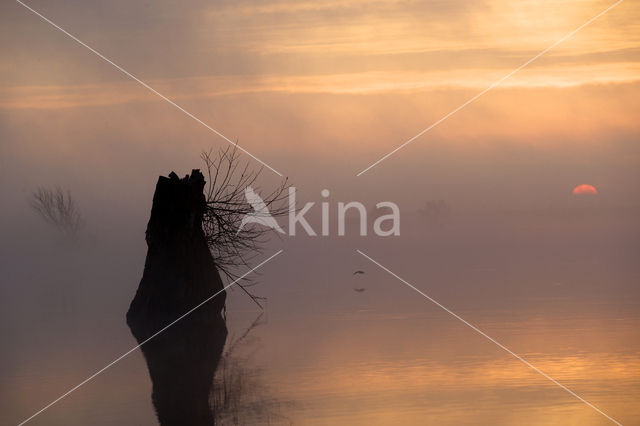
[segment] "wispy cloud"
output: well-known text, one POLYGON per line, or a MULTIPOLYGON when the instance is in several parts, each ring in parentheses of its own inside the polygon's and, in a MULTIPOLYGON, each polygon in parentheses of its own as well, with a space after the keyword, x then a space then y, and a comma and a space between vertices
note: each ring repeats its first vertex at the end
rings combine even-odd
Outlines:
MULTIPOLYGON (((259 75, 198 77, 155 80, 150 83, 174 99, 202 99, 241 94, 256 93, 339 94, 417 93, 422 91, 472 89, 485 87, 500 75, 501 69, 470 69, 461 70, 403 71, 382 71, 311 75, 259 75)), ((18 108, 51 109, 122 104, 137 102, 152 102, 157 100, 132 83, 126 82, 108 82, 101 84, 21 86, 0 88, 0 108, 18 108)), ((599 84, 633 83, 640 80, 640 63, 612 63, 592 65, 554 65, 525 73, 504 84, 504 88, 557 88, 599 84)))

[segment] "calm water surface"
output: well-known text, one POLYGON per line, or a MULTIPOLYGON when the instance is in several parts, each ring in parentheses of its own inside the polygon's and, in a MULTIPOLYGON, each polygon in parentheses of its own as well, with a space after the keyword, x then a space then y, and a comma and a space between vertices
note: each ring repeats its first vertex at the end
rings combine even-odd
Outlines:
MULTIPOLYGON (((239 291, 229 291, 225 348, 214 379, 212 399, 217 404, 216 417, 223 424, 561 424, 592 425, 609 424, 608 420, 355 252, 359 248, 625 425, 640 424, 640 352, 638 303, 637 230, 633 228, 633 217, 593 218, 589 234, 580 233, 575 221, 562 215, 554 220, 527 217, 452 219, 445 225, 406 223, 416 231, 395 242, 357 238, 272 241, 264 256, 284 247, 285 252, 261 270, 255 291, 269 298, 263 314, 239 291), (366 274, 352 275, 359 268, 366 274)), ((136 344, 123 318, 141 276, 145 250, 141 232, 111 237, 85 236, 73 245, 45 232, 14 244, 2 243, 6 282, 20 291, 3 289, 2 353, 0 410, 4 424, 17 424, 136 344), (29 254, 32 264, 12 262, 29 254)), ((154 424, 158 421, 151 400, 151 381, 142 352, 136 351, 32 420, 32 424, 154 424)), ((185 362, 183 375, 206 367, 206 362, 185 362)), ((196 399, 197 389, 174 389, 196 399)), ((211 342, 203 337, 202 346, 190 344, 196 353, 211 342)))

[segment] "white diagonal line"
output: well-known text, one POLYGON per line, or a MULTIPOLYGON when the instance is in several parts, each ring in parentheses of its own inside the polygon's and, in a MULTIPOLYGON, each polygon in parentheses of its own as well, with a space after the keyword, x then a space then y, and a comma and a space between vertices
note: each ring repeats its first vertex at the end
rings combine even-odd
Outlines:
POLYGON ((235 280, 185 313, 155 333, 117 358, 63 394, 26 419, 21 422, 18 426, 23 425, 31 420, 61 400, 115 364, 157 336, 211 300, 224 291, 243 279, 248 275, 283 252, 282 249, 277 252, 235 280))
POLYGON ((113 66, 124 74, 132 79, 176 108, 209 130, 228 142, 235 146, 243 152, 267 168, 280 176, 284 175, 278 171, 218 131, 173 101, 156 90, 140 79, 79 39, 40 13, 24 3, 20 0, 15 1, 69 37, 95 54, 99 57, 113 66))
POLYGON ((574 35, 579 31, 599 18, 622 2, 624 0, 619 0, 614 3, 580 26, 555 42, 524 63, 471 98, 426 128, 421 131, 363 170, 356 175, 358 177, 366 172, 409 144, 447 119, 473 102, 489 91, 496 87, 516 73, 530 64, 542 56, 555 47, 574 35))
POLYGON ((564 385, 559 382, 533 365, 525 359, 518 355, 502 344, 440 303, 399 276, 360 250, 355 250, 360 254, 379 267, 439 307, 472 329, 495 344, 499 347, 513 356, 538 373, 558 386, 608 419, 618 425, 623 426, 619 422, 614 419, 564 385))

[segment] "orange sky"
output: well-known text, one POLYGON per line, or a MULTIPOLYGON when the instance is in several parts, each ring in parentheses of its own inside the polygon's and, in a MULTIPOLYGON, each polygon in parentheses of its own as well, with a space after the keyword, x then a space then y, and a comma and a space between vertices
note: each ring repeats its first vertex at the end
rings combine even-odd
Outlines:
MULTIPOLYGON (((162 0, 149 9, 144 2, 80 3, 33 0, 31 6, 243 146, 291 176, 312 170, 298 160, 313 155, 319 160, 310 166, 333 162, 351 176, 611 5, 610 1, 396 1, 302 2, 285 0, 266 3, 192 0, 185 6, 162 0)), ((625 1, 411 145, 389 164, 389 170, 426 170, 414 163, 433 154, 433 147, 446 147, 452 154, 476 158, 505 152, 505 146, 530 147, 548 158, 576 160, 570 170, 604 159, 628 170, 602 179, 594 171, 562 181, 564 194, 581 181, 620 186, 640 161, 640 154, 631 142, 637 138, 640 91, 640 7, 632 1, 625 1)), ((30 134, 28 151, 64 150, 72 162, 112 148, 97 142, 110 132, 145 157, 177 158, 162 139, 169 135, 197 152, 225 143, 78 44, 18 4, 9 2, 1 5, 3 17, 0 64, 0 110, 9 133, 30 134), (17 123, 33 123, 22 131, 17 123), (113 117, 106 128, 105 117, 113 117)))
MULTIPOLYGON (((94 8, 88 3, 71 9, 60 2, 31 2, 32 6, 136 75, 176 97, 206 97, 239 92, 336 93, 410 92, 447 88, 484 88, 612 4, 607 1, 518 1, 401 2, 390 0, 353 2, 301 2, 283 1, 260 5, 227 3, 213 5, 195 1, 188 10, 161 3, 152 12, 137 4, 94 8)), ((16 3, 2 6, 16 21, 6 26, 1 71, 3 76, 0 95, 2 108, 40 106, 52 108, 145 100, 144 89, 129 86, 127 79, 85 50, 16 3)), ((563 87, 589 84, 632 83, 640 78, 640 8, 633 2, 624 2, 504 83, 505 87, 563 87)))

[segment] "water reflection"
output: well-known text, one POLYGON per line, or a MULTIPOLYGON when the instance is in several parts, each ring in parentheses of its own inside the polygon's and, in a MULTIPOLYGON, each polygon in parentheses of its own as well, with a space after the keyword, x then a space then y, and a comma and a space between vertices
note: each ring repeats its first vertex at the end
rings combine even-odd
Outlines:
MULTIPOLYGON (((215 415, 209 403, 209 396, 212 392, 213 378, 220 361, 227 336, 227 329, 224 319, 219 315, 210 315, 206 306, 202 306, 202 310, 198 310, 166 330, 145 344, 141 348, 145 358, 152 383, 152 399, 160 425, 210 425, 215 423, 215 415)), ((135 318, 129 324, 132 333, 140 343, 166 324, 155 324, 135 318)))
MULTIPOLYGON (((220 424, 289 423, 278 400, 270 395, 262 380, 262 370, 252 365, 250 352, 257 341, 250 336, 253 329, 261 324, 262 314, 238 337, 227 340, 228 333, 224 317, 210 314, 205 304, 202 309, 194 312, 146 343, 141 348, 146 361, 152 383, 152 400, 160 425, 205 425, 220 424)), ((163 326, 138 319, 128 322, 132 333, 140 344, 163 326)))
POLYGON ((266 323, 261 313, 245 331, 236 338, 231 337, 218 365, 210 398, 210 404, 213 409, 215 421, 221 424, 293 424, 285 412, 285 404, 274 396, 273 392, 265 383, 263 370, 255 365, 253 358, 257 351, 257 347, 260 341, 251 334, 255 328, 266 323))

